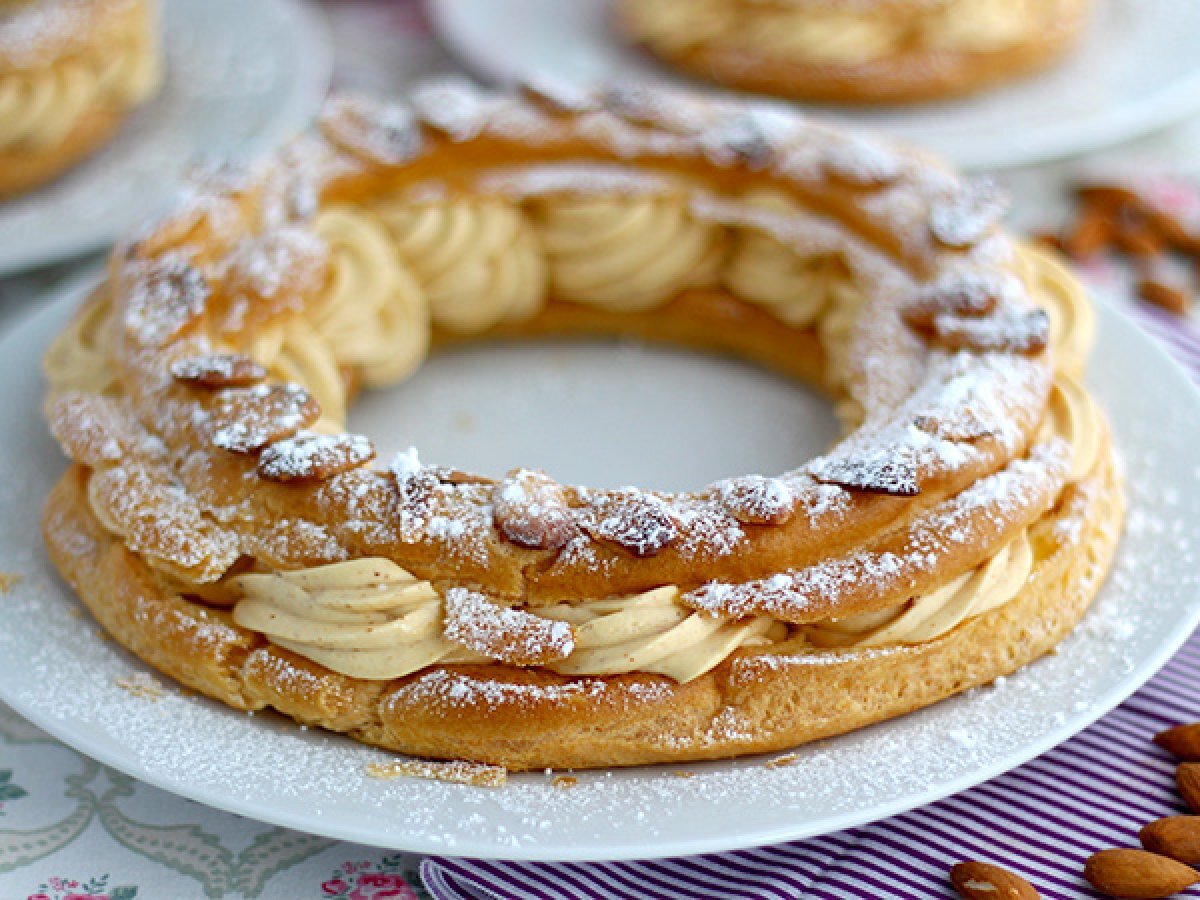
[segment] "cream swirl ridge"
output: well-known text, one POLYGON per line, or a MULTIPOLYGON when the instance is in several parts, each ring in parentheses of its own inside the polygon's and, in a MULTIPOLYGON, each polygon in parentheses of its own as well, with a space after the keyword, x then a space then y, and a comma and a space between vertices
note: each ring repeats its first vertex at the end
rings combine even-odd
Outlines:
POLYGON ((459 332, 479 332, 505 319, 524 318, 536 312, 544 302, 546 289, 545 263, 535 235, 521 210, 499 199, 461 199, 440 203, 414 204, 402 201, 385 201, 377 204, 375 210, 387 226, 401 258, 409 265, 428 297, 434 323, 459 332))
MULTIPOLYGON (((723 273, 723 281, 735 295, 767 309, 783 322, 793 326, 807 326, 817 320, 828 304, 841 302, 844 290, 851 289, 850 276, 838 257, 828 254, 803 256, 766 233, 752 229, 742 229, 735 238, 736 243, 723 273)), ((747 197, 748 203, 776 212, 788 213, 794 210, 793 204, 776 194, 755 194, 747 197)))
POLYGON ((146 23, 119 45, 54 61, 44 66, 12 70, 0 75, 0 150, 19 147, 41 148, 60 143, 85 114, 95 109, 123 110, 141 103, 156 92, 161 82, 160 61, 146 23))
POLYGON ((338 362, 358 368, 367 386, 383 386, 403 379, 418 367, 427 353, 430 336, 429 305, 418 283, 400 261, 384 224, 366 210, 347 206, 333 206, 319 213, 313 227, 330 249, 330 269, 327 284, 312 319, 317 330, 328 341, 338 362))
POLYGON ((714 285, 724 254, 724 235, 721 228, 692 217, 684 194, 621 196, 580 196, 565 194, 535 198, 529 204, 547 255, 552 295, 559 300, 589 304, 615 311, 645 310, 661 305, 687 287, 714 285))
POLYGON ((235 623, 269 637, 271 642, 340 673, 373 681, 399 677, 437 663, 486 661, 481 657, 444 638, 442 624, 443 602, 433 586, 384 558, 368 558, 289 572, 241 575, 230 579, 230 587, 241 598, 232 612, 235 623))

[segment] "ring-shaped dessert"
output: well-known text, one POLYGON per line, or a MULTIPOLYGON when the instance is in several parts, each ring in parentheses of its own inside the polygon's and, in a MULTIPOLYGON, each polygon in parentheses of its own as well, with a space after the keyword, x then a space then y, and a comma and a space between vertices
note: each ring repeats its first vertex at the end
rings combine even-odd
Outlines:
POLYGON ((157 94, 162 84, 162 49, 155 0, 5 0, 0 3, 0 199, 37 187, 57 176, 107 143, 130 113, 157 94))
POLYGON ((724 85, 800 99, 854 103, 892 103, 945 98, 1008 82, 1056 62, 1075 45, 1086 23, 1091 0, 771 0, 618 0, 617 21, 624 35, 671 66, 724 85))
POLYGON ((448 78, 419 84, 402 102, 336 97, 314 130, 259 167, 209 171, 173 213, 118 246, 103 283, 47 353, 47 421, 72 463, 47 502, 43 532, 54 562, 107 632, 158 670, 239 710, 269 708, 398 752, 527 768, 621 765, 727 757, 784 748, 905 713, 1011 672, 1051 649, 1081 618, 1107 572, 1121 526, 1122 497, 1106 423, 1081 381, 1093 329, 1090 301, 1074 276, 1046 252, 1015 241, 999 225, 1005 198, 990 180, 964 180, 925 155, 764 108, 628 86, 592 90, 540 84, 509 95, 448 78), (748 474, 680 493, 564 485, 539 470, 517 469, 498 479, 428 463, 411 450, 377 467, 370 438, 345 431, 348 405, 359 391, 405 379, 433 347, 470 339, 616 334, 744 357, 827 390, 846 433, 828 452, 781 474, 748 474))

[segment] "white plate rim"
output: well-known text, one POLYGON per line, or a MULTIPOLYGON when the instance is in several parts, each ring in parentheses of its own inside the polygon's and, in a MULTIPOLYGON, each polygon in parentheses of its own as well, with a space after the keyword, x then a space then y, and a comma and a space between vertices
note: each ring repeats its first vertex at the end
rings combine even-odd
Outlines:
MULTIPOLYGON (((1041 127, 1032 140, 1027 136, 1019 143, 963 141, 959 138, 950 138, 948 145, 936 148, 958 168, 973 170, 999 170, 1054 162, 1095 152, 1177 123, 1200 110, 1200 65, 1192 73, 1160 91, 1149 103, 1123 105, 1115 112, 1094 113, 1089 117, 1041 127)), ((464 29, 461 24, 468 20, 467 9, 475 0, 424 0, 424 5, 437 35, 465 65, 488 79, 503 83, 525 74, 519 68, 520 54, 508 54, 511 64, 484 50, 478 35, 464 29)), ((815 117, 839 121, 854 119, 853 107, 824 106, 805 106, 815 117)), ((650 61, 650 65, 667 81, 676 80, 695 86, 686 76, 674 75, 666 66, 650 61)), ((717 84, 700 87, 716 93, 741 93, 779 103, 781 98, 731 90, 717 84)), ((915 141, 911 135, 894 135, 896 140, 915 141)), ((606 40, 615 41, 617 36, 608 34, 606 40)), ((623 55, 633 51, 622 49, 617 54, 623 55)))
MULTIPOLYGON (((273 7, 275 16, 287 20, 305 47, 310 64, 296 75, 294 88, 280 105, 268 125, 258 130, 241 148, 241 153, 248 158, 268 151, 307 125, 328 91, 333 72, 334 56, 332 38, 326 18, 311 0, 255 0, 261 5, 273 7)), ((121 223, 109 225, 98 223, 91 233, 83 236, 75 235, 62 239, 49 238, 31 252, 8 253, 0 248, 0 278, 76 258, 112 245, 127 228, 121 223)), ((163 186, 162 202, 168 200, 180 185, 163 186)))
MULTIPOLYGON (((1200 596, 1196 596, 1170 637, 1159 644, 1084 711, 1074 713, 1016 750, 963 776, 943 782, 923 793, 914 793, 871 807, 822 818, 818 827, 787 825, 713 839, 675 839, 649 848, 642 842, 609 843, 601 853, 585 847, 560 847, 551 852, 541 847, 509 849, 495 842, 457 843, 451 848, 418 835, 406 835, 403 845, 370 829, 329 823, 298 812, 291 814, 243 800, 235 793, 199 789, 141 765, 134 756, 111 753, 103 745, 11 693, 7 682, 0 677, 0 698, 26 719, 60 741, 107 766, 164 791, 216 808, 272 824, 336 839, 421 854, 502 860, 587 862, 666 858, 730 851, 815 837, 874 822, 934 802, 1010 771, 1049 750, 1088 727, 1132 695, 1166 664, 1200 624, 1200 596)), ((1200 411, 1200 391, 1183 368, 1111 302, 1097 302, 1102 328, 1116 328, 1145 349, 1150 348, 1170 378, 1177 382, 1176 400, 1186 397, 1188 406, 1200 411)), ((28 310, 0 332, 0 346, 20 343, 24 331, 37 329, 42 320, 61 310, 63 303, 74 303, 99 277, 97 270, 63 280, 49 292, 53 299, 42 307, 28 310)), ((1009 678, 1034 678, 1034 663, 1009 678)), ((219 703, 199 697, 194 700, 230 712, 219 703)), ((888 728, 889 721, 870 728, 888 728)), ((143 671, 154 671, 135 660, 143 671)))

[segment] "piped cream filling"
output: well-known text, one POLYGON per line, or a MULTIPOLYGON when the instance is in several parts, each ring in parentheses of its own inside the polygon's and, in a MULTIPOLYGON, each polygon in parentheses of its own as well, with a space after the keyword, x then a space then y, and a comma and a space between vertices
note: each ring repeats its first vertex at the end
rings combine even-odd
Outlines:
POLYGON ((126 110, 142 103, 158 92, 162 79, 161 58, 152 24, 144 23, 143 27, 120 44, 93 48, 87 52, 35 68, 10 70, 0 75, 0 150, 43 150, 61 143, 85 114, 95 110, 126 110))
POLYGON ((730 0, 630 0, 624 4, 624 15, 634 38, 664 52, 681 52, 705 46, 816 64, 861 65, 909 50, 984 52, 1006 49, 1032 37, 1053 21, 1081 5, 1076 0, 946 0, 922 10, 882 11, 836 9, 832 3, 823 9, 804 4, 747 3, 730 0))

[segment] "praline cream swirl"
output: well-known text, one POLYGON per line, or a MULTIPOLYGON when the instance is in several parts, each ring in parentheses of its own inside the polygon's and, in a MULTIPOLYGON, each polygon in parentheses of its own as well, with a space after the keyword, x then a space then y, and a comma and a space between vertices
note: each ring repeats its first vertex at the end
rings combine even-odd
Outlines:
POLYGON ((446 639, 443 633, 443 600, 433 587, 385 558, 369 558, 282 573, 240 575, 229 580, 232 591, 241 598, 232 613, 237 624, 268 636, 272 642, 342 674, 376 681, 399 677, 437 663, 476 662, 485 659, 446 639))
POLYGON ((154 31, 155 25, 147 3, 147 12, 141 19, 131 18, 128 31, 117 40, 60 58, 40 61, 34 66, 8 69, 0 73, 0 151, 17 149, 35 151, 61 143, 85 114, 94 110, 124 110, 140 104, 157 92, 162 80, 161 62, 154 31))

